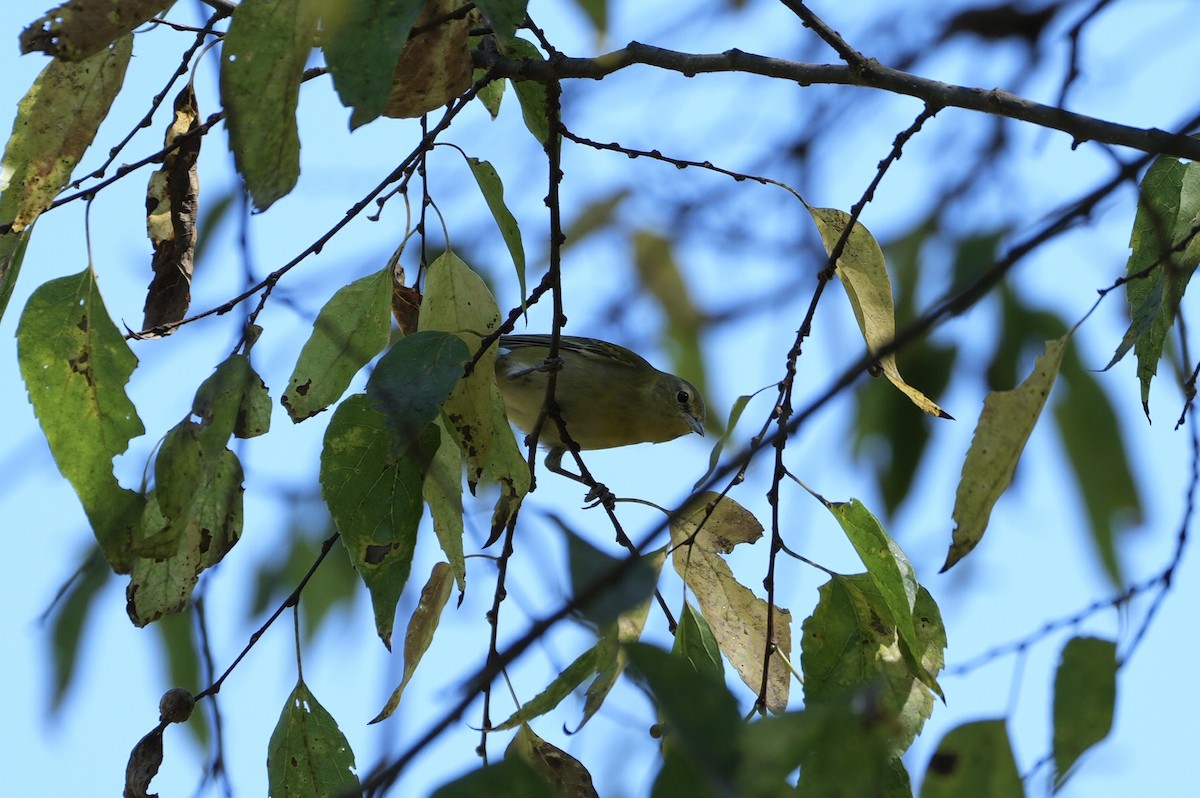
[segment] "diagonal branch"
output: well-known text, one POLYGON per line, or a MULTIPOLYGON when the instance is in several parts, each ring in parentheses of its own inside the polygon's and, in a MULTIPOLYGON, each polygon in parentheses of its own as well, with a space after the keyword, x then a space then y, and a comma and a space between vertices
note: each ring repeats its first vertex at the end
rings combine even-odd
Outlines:
POLYGON ((1190 159, 1200 159, 1200 140, 1154 128, 1137 128, 1041 104, 1000 89, 984 89, 944 83, 885 66, 870 58, 854 66, 806 63, 758 55, 734 49, 716 54, 691 54, 630 41, 626 47, 594 58, 558 57, 545 61, 507 60, 494 53, 474 51, 475 66, 490 68, 497 77, 549 82, 568 79, 600 79, 634 65, 651 66, 690 77, 705 73, 738 72, 793 81, 803 86, 816 84, 851 85, 872 88, 917 98, 934 107, 955 107, 1022 121, 1071 134, 1074 146, 1090 141, 1190 159))

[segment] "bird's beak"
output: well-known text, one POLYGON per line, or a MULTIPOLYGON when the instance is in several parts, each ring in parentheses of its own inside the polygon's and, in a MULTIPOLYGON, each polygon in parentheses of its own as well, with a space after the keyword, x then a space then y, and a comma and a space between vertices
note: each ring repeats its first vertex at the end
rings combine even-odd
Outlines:
POLYGON ((690 427, 691 431, 703 437, 705 436, 705 429, 702 421, 694 417, 689 415, 687 419, 688 426, 690 427))

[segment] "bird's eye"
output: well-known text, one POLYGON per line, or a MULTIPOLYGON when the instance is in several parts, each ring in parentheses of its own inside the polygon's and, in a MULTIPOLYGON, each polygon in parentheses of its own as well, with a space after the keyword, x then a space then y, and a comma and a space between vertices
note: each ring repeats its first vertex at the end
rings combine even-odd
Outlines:
POLYGON ((685 390, 681 390, 677 392, 676 398, 678 403, 685 406, 689 403, 690 397, 689 393, 685 390))

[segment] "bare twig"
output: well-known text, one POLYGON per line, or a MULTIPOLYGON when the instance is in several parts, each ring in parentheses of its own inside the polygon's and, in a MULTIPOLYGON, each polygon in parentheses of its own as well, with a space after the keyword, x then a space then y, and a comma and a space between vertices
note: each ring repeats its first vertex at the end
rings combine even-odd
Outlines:
POLYGON ((651 66, 689 76, 705 73, 739 72, 794 81, 803 86, 816 84, 855 85, 918 98, 931 107, 955 107, 1008 118, 1067 133, 1073 137, 1073 146, 1089 141, 1123 146, 1149 153, 1172 155, 1190 159, 1200 159, 1200 141, 1180 133, 1132 127, 1034 102, 1000 89, 985 89, 949 84, 893 69, 867 58, 859 67, 827 64, 810 64, 752 54, 734 49, 717 54, 692 54, 631 42, 623 48, 594 58, 564 57, 548 61, 527 60, 509 61, 494 53, 475 51, 476 65, 494 69, 496 76, 545 82, 568 79, 598 79, 635 65, 651 66))

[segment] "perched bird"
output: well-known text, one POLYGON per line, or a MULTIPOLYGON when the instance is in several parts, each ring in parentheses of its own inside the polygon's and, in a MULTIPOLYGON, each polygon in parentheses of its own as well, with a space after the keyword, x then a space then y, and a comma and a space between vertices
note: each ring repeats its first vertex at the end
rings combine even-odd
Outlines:
MULTIPOLYGON (((682 378, 660 371, 630 349, 595 339, 560 335, 557 364, 548 360, 551 335, 536 334, 501 336, 495 367, 497 382, 505 402, 509 420, 527 434, 534 428, 544 403, 550 370, 558 369, 554 397, 570 439, 583 450, 610 448, 646 442, 665 442, 693 432, 704 436, 705 404, 695 387, 682 378)), ((548 416, 540 431, 539 442, 549 450, 545 464, 550 470, 581 482, 581 477, 561 468, 561 459, 568 447, 553 420, 548 416)))

